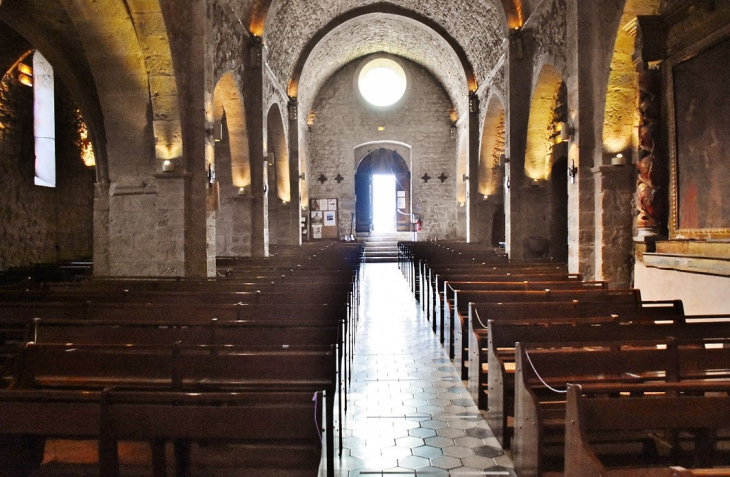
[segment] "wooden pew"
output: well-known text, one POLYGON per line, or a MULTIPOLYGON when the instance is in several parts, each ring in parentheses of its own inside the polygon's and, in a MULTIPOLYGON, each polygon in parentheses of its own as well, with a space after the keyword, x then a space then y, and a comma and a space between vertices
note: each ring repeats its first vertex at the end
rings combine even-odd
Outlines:
MULTIPOLYGON (((254 350, 232 346, 179 346, 169 347, 130 345, 40 345, 31 343, 26 346, 16 372, 16 379, 11 388, 0 393, 12 397, 14 392, 31 390, 47 392, 68 391, 86 391, 99 392, 110 386, 134 387, 138 389, 155 391, 214 392, 265 392, 274 389, 278 392, 326 392, 325 408, 328 470, 334 467, 334 402, 336 386, 336 356, 333 348, 326 351, 254 350)), ((0 423, 6 418, 0 413, 0 423)))
POLYGON ((455 289, 447 282, 446 287, 453 295, 453 305, 449 314, 451 319, 446 325, 450 326, 445 333, 451 338, 447 348, 457 370, 461 376, 462 380, 468 380, 469 346, 469 303, 482 303, 490 311, 489 303, 568 302, 576 301, 580 303, 601 304, 607 308, 607 313, 611 313, 610 309, 615 306, 623 307, 627 305, 640 306, 642 302, 639 290, 635 289, 616 290, 592 289, 568 290, 517 291, 463 290, 455 289))
POLYGON ((665 302, 643 302, 638 305, 615 303, 609 307, 602 303, 560 302, 507 303, 487 304, 470 303, 467 318, 469 324, 466 328, 469 342, 468 367, 480 371, 476 375, 469 373, 468 387, 477 405, 483 409, 487 408, 486 395, 483 391, 487 388, 487 375, 483 369, 487 361, 487 349, 488 345, 487 324, 489 319, 508 322, 533 321, 546 322, 559 319, 608 317, 612 314, 619 315, 622 321, 635 321, 652 322, 659 319, 675 320, 684 316, 682 301, 677 300, 665 302))
POLYGON ((255 466, 267 465, 273 468, 289 467, 310 469, 312 476, 316 476, 322 453, 319 429, 323 429, 319 410, 310 392, 209 392, 137 391, 108 388, 102 391, 76 390, 17 390, 0 392, 0 413, 2 417, 0 463, 5 477, 26 477, 39 467, 43 459, 45 438, 90 439, 99 440, 100 476, 107 477, 119 476, 117 440, 144 440, 152 443, 152 470, 155 477, 167 476, 164 444, 166 440, 175 440, 176 476, 188 476, 190 463, 189 440, 200 439, 247 443, 259 456, 268 454, 269 458, 252 462, 255 466))
POLYGON ((574 384, 568 385, 565 439, 565 477, 670 477, 707 476, 730 476, 726 457, 722 463, 725 468, 714 468, 717 463, 713 457, 715 450, 714 436, 720 431, 730 431, 730 382, 718 383, 680 384, 639 388, 641 392, 651 391, 664 393, 658 396, 637 396, 630 386, 627 390, 633 393, 631 397, 586 396, 586 394, 613 392, 621 388, 595 388, 574 384), (686 469, 669 463, 637 462, 630 466, 625 463, 619 468, 607 468, 594 450, 590 437, 598 433, 656 432, 658 429, 675 434, 681 431, 689 432, 693 439, 690 451, 694 469, 686 469), (695 394, 720 390, 724 395, 703 396, 695 394))
POLYGON ((681 344, 665 339, 670 344, 664 349, 658 349, 655 341, 608 342, 600 346, 597 342, 590 348, 526 348, 517 343, 515 374, 515 418, 514 459, 516 471, 521 476, 539 475, 545 469, 546 441, 558 448, 557 455, 561 455, 565 422, 565 407, 564 394, 567 383, 598 384, 689 381, 707 379, 730 379, 730 348, 701 348, 690 342, 681 344))

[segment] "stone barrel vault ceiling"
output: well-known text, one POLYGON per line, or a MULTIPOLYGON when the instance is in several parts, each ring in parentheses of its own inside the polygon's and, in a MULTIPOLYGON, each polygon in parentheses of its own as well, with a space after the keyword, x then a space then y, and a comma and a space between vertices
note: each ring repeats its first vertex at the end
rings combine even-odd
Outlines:
MULTIPOLYGON (((382 6, 382 10, 404 9, 412 12, 415 16, 428 18, 443 28, 463 49, 475 73, 478 85, 484 82, 503 52, 502 43, 507 31, 503 8, 500 0, 394 0, 387 2, 376 2, 364 0, 274 0, 267 16, 264 41, 269 50, 268 62, 273 72, 284 88, 294 73, 300 55, 315 35, 339 17, 359 8, 382 6)), ((391 18, 384 17, 380 20, 385 27, 388 18, 396 31, 389 32, 373 30, 362 36, 351 28, 333 33, 350 46, 358 48, 358 52, 337 52, 340 65, 328 67, 331 71, 362 54, 378 51, 391 51, 408 46, 413 36, 413 24, 405 22, 394 23, 391 18), (382 45, 376 42, 383 40, 395 40, 395 46, 382 45), (367 40, 370 44, 363 44, 355 39, 348 39, 348 32, 362 40, 367 40)), ((416 51, 396 53, 415 60, 418 56, 428 58, 432 64, 420 62, 443 81, 446 88, 451 88, 450 82, 445 80, 450 73, 444 70, 452 64, 440 65, 443 60, 443 44, 430 39, 416 51)), ((362 22, 354 22, 353 26, 368 26, 362 22)), ((301 80, 300 87, 313 88, 301 80)), ((415 38, 426 39, 423 35, 415 38)))
POLYGON ((432 30, 420 23, 410 19, 387 14, 370 14, 361 16, 344 23, 332 31, 320 41, 309 57, 302 73, 299 89, 299 100, 304 111, 309 110, 320 89, 329 77, 343 65, 369 54, 383 52, 403 57, 420 64, 430 71, 443 85, 456 109, 461 113, 466 108, 467 98, 467 83, 463 68, 455 52, 446 41, 432 30))

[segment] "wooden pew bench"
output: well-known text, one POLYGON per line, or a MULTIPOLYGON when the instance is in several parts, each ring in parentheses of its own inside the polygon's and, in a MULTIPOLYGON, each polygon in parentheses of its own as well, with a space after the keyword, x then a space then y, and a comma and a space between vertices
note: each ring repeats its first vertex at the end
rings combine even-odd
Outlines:
MULTIPOLYGON (((325 392, 325 412, 328 468, 333 470, 334 454, 334 405, 338 379, 336 375, 336 357, 333 349, 309 351, 275 350, 270 351, 250 350, 245 347, 183 346, 166 347, 133 345, 120 346, 110 345, 50 345, 28 344, 19 361, 15 381, 10 389, 0 392, 4 396, 15 396, 14 391, 58 392, 63 391, 99 392, 110 386, 133 388, 140 390, 206 393, 215 392, 264 392, 274 390, 278 392, 325 392)), ((0 423, 6 418, 0 412, 0 423)))
POLYGON ((604 318, 613 315, 619 316, 621 321, 652 322, 659 319, 672 320, 684 317, 683 302, 676 300, 665 302, 643 302, 639 305, 616 303, 608 305, 603 303, 561 302, 505 303, 469 303, 467 318, 469 324, 466 328, 468 335, 468 368, 480 370, 476 375, 469 373, 468 386, 477 405, 484 410, 487 406, 486 395, 482 392, 487 386, 487 376, 485 368, 487 361, 487 324, 490 319, 497 321, 512 322, 532 321, 543 322, 580 318, 604 318))
POLYGON ((705 476, 730 476, 727 450, 718 451, 715 436, 724 434, 726 440, 730 426, 730 382, 721 383, 684 383, 654 386, 596 386, 574 384, 568 385, 565 439, 565 477, 674 477, 705 476), (655 436, 659 446, 664 443, 660 433, 671 436, 684 435, 680 452, 675 446, 666 456, 633 454, 610 458, 600 455, 595 438, 596 434, 634 434, 640 432, 655 436), (619 465, 613 468, 605 463, 618 460, 619 465), (629 396, 613 397, 623 389, 629 396), (645 395, 649 391, 660 395, 645 395), (713 392, 721 394, 702 395, 713 392))
POLYGON ((453 306, 450 311, 451 320, 447 324, 446 334, 452 339, 448 342, 447 348, 457 370, 461 375, 462 380, 468 380, 469 344, 469 327, 472 326, 469 321, 469 303, 481 303, 487 311, 491 310, 490 303, 567 302, 577 302, 587 304, 600 304, 605 306, 606 310, 605 314, 612 313, 613 306, 618 310, 627 306, 640 306, 642 302, 640 292, 636 289, 614 290, 595 289, 567 290, 517 291, 465 290, 454 289, 448 281, 445 287, 453 296, 453 306))
POLYGON ((703 380, 713 381, 730 379, 730 348, 701 348, 692 343, 671 345, 664 349, 656 348, 656 341, 622 342, 619 349, 616 343, 596 344, 589 348, 524 348, 518 342, 516 354, 514 438, 513 453, 516 472, 522 476, 540 475, 548 465, 547 456, 552 456, 550 464, 559 466, 563 450, 565 403, 565 391, 567 383, 588 384, 601 384, 654 383, 703 380))
POLYGON ((309 469, 313 477, 317 475, 322 457, 321 431, 322 427, 321 410, 310 392, 205 392, 188 393, 168 391, 137 391, 108 388, 102 391, 81 391, 17 390, 0 392, 0 414, 3 424, 1 432, 0 464, 6 477, 25 477, 41 465, 45 440, 49 438, 90 439, 99 440, 99 468, 101 477, 119 476, 118 440, 139 440, 152 443, 152 470, 155 477, 166 477, 165 441, 174 441, 176 476, 189 476, 191 463, 190 442, 199 440, 243 443, 258 457, 250 463, 252 467, 309 469))

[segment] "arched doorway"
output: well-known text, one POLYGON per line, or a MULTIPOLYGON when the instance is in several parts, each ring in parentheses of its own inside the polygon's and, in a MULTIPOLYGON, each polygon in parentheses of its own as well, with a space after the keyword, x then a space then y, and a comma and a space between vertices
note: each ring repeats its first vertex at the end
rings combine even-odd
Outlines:
POLYGON ((404 232, 410 231, 411 215, 411 200, 410 173, 406 162, 401 155, 395 151, 384 148, 380 148, 364 156, 357 167, 355 181, 356 203, 356 232, 360 233, 381 232, 389 232, 388 227, 381 224, 388 220, 375 216, 381 211, 385 217, 392 214, 394 218, 393 231, 404 232), (390 194, 386 191, 380 192, 376 184, 380 184, 387 188, 391 183, 395 194, 390 194), (394 199, 389 206, 388 194, 394 199), (375 225, 380 225, 376 231, 375 225))

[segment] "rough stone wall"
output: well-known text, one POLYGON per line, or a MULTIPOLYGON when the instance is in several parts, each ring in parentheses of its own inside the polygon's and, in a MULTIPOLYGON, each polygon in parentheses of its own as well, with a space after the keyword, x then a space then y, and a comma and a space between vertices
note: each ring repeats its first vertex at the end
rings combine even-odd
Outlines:
POLYGON ((335 74, 324 86, 314 104, 315 119, 311 134, 305 134, 307 144, 303 149, 308 158, 307 182, 309 198, 339 198, 341 206, 340 215, 340 234, 349 233, 351 215, 355 210, 355 169, 358 158, 354 158, 354 147, 365 143, 380 141, 398 141, 412 146, 412 164, 411 173, 413 212, 421 216, 423 227, 420 239, 456 238, 456 181, 454 175, 458 143, 451 138, 449 112, 452 106, 445 91, 424 68, 405 60, 400 60, 410 79, 410 87, 405 96, 393 110, 376 112, 368 108, 354 90, 353 79, 358 62, 350 63, 335 74), (443 183, 437 178, 443 173, 449 178, 443 183), (317 180, 322 174, 328 179, 323 183, 317 180), (338 184, 335 179, 339 173, 344 179, 338 184), (426 183, 421 178, 427 173, 430 178, 426 183), (379 133, 378 126, 385 126, 385 131, 379 133))
POLYGON ((415 21, 406 21, 401 17, 384 14, 375 14, 361 16, 351 21, 327 35, 310 54, 301 76, 297 94, 303 108, 309 108, 322 85, 331 75, 343 65, 373 53, 386 53, 406 58, 423 66, 441 81, 460 115, 467 113, 467 81, 462 64, 450 45, 432 30, 415 21))
POLYGON ((567 37, 567 0, 552 0, 542 4, 529 20, 528 27, 534 48, 533 61, 533 78, 535 82, 543 66, 546 62, 554 66, 565 76, 567 61, 566 41, 567 37))
MULTIPOLYGON (((506 29, 505 20, 494 0, 481 0, 453 2, 445 2, 441 0, 424 0, 417 3, 407 0, 396 0, 390 3, 413 11, 438 23, 463 46, 469 60, 473 66, 480 84, 484 80, 501 55, 501 45, 506 29)), ((315 33, 339 15, 370 3, 363 0, 345 0, 334 2, 327 0, 279 2, 275 10, 271 10, 267 21, 266 42, 270 49, 272 69, 280 80, 284 81, 291 76, 294 66, 302 49, 315 33)))
POLYGON ((89 257, 92 253, 93 201, 94 172, 83 164, 77 142, 79 133, 76 121, 76 108, 68 98, 68 94, 60 84, 56 89, 57 104, 56 108, 57 188, 34 186, 33 90, 20 84, 10 75, 6 75, 0 83, 0 174, 3 178, 0 195, 0 271, 10 267, 89 257))

